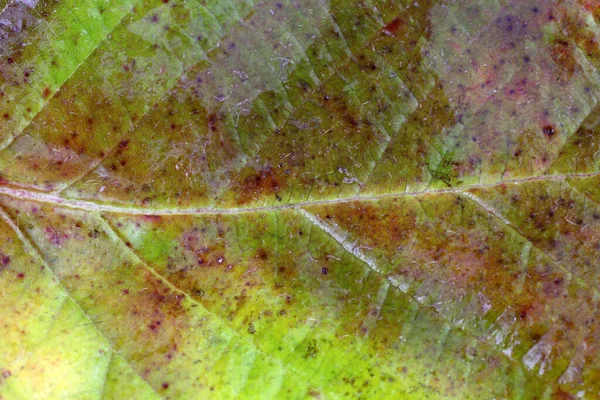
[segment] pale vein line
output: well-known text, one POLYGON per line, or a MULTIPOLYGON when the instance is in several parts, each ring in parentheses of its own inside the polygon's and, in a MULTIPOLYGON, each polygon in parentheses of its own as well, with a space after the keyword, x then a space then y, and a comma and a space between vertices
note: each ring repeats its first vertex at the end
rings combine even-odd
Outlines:
POLYGON ((465 190, 476 189, 494 188, 506 185, 518 185, 530 182, 564 182, 568 179, 579 178, 587 178, 600 176, 600 172, 580 173, 546 176, 531 177, 502 181, 496 183, 467 185, 459 187, 394 193, 387 193, 378 195, 345 197, 330 199, 304 201, 279 205, 247 207, 151 207, 134 207, 68 198, 42 192, 22 189, 6 186, 0 186, 0 194, 23 200, 27 200, 87 211, 103 213, 114 213, 136 215, 228 215, 257 212, 268 212, 302 208, 309 206, 332 205, 366 201, 377 201, 387 199, 403 197, 412 197, 424 195, 463 194, 465 190))
MULTIPOLYGON (((486 203, 478 197, 469 193, 463 192, 461 194, 470 199, 482 208, 500 220, 528 243, 547 257, 564 272, 578 280, 582 286, 590 290, 598 295, 600 292, 595 286, 591 285, 580 275, 570 270, 546 251, 535 245, 530 238, 529 238, 518 229, 519 228, 509 221, 497 210, 486 203)), ((563 182, 577 192, 580 192, 566 181, 563 182)), ((537 342, 524 354, 528 354, 539 342, 537 342)), ((569 365, 571 364, 572 360, 577 354, 577 352, 575 352, 569 361, 569 365)), ((532 369, 526 365, 529 370, 532 369)))
POLYGON ((579 188, 575 186, 567 180, 563 182, 573 191, 580 194, 581 195, 587 200, 593 204, 597 206, 600 206, 600 202, 579 188))
POLYGON ((537 249, 562 270, 569 275, 571 275, 580 281, 583 286, 600 295, 600 290, 597 288, 591 285, 579 274, 570 270, 562 263, 555 259, 553 255, 552 255, 542 248, 533 243, 533 240, 522 233, 518 226, 512 223, 497 210, 488 204, 482 199, 470 193, 460 191, 458 194, 470 199, 478 206, 483 209, 502 222, 519 236, 531 244, 533 248, 537 249))
MULTIPOLYGON (((324 223, 316 216, 300 208, 298 212, 306 218, 311 223, 326 233, 332 238, 348 252, 359 260, 365 263, 372 270, 376 273, 384 277, 394 287, 404 293, 397 283, 381 270, 374 259, 365 254, 358 248, 349 243, 345 235, 343 230, 337 230, 324 223)), ((463 327, 455 325, 450 321, 445 318, 443 314, 436 312, 449 328, 448 334, 452 329, 457 329, 474 338, 479 342, 480 338, 468 330, 463 327)), ((510 362, 521 367, 521 363, 505 354, 501 354, 510 362)), ((413 296, 409 296, 410 301, 415 301, 418 307, 427 309, 427 307, 423 307, 413 296)), ((535 375, 531 374, 532 378, 541 380, 543 382, 549 382, 535 375)), ((440 355, 443 350, 443 346, 447 339, 447 337, 441 342, 440 355)), ((491 345, 492 349, 498 347, 491 345)))
MULTIPOLYGON (((182 71, 178 78, 173 80, 172 84, 164 89, 156 101, 152 101, 144 112, 130 127, 127 131, 122 134, 121 139, 131 136, 139 127, 139 124, 153 112, 156 105, 167 99, 172 89, 176 87, 181 81, 182 77, 202 63, 202 59, 185 67, 182 61, 177 59, 182 67, 182 71)), ((95 160, 80 174, 70 181, 61 183, 54 193, 58 195, 82 180, 92 172, 118 148, 120 142, 118 142, 106 151, 104 156, 95 160)), ((202 50, 206 56, 215 49, 218 48, 225 38, 229 36, 237 24, 243 23, 252 13, 256 7, 254 3, 254 7, 242 18, 238 21, 227 25, 221 26, 223 34, 215 39, 216 43, 206 51, 202 50)), ((212 15, 212 11, 207 7, 204 8, 212 15)), ((215 17, 217 21, 221 22, 215 17)))
MULTIPOLYGON (((285 365, 278 359, 267 353, 256 344, 255 341, 243 335, 231 326, 222 318, 206 308, 201 302, 195 299, 183 290, 179 288, 168 279, 160 274, 138 255, 136 251, 125 245, 125 241, 110 224, 110 223, 99 215, 99 221, 109 235, 113 236, 129 254, 137 260, 143 268, 147 270, 171 290, 184 296, 187 300, 201 308, 205 312, 216 320, 223 324, 224 327, 230 330, 243 341, 254 348, 260 353, 275 364, 281 367, 283 371, 287 373, 291 376, 298 375, 305 375, 300 371, 294 370, 285 365)), ((303 376, 302 377, 310 381, 309 377, 303 376)), ((325 392, 327 391, 324 388, 318 387, 325 392)))
POLYGON ((107 382, 111 367, 112 362, 114 357, 115 357, 115 353, 111 351, 107 366, 106 373, 103 378, 103 382, 99 399, 104 399, 105 395, 105 391, 107 382))
MULTIPOLYGON (((578 126, 569 135, 559 149, 557 149, 555 157, 547 168, 542 173, 547 174, 559 159, 567 145, 571 143, 571 138, 572 140, 583 123, 594 110, 598 103, 597 101, 596 103, 587 115, 583 117, 578 126)), ((465 128, 472 119, 476 117, 478 112, 486 106, 496 95, 495 93, 486 98, 482 104, 474 110, 473 114, 465 124, 465 128)), ((501 83, 497 90, 497 92, 501 92, 504 87, 511 82, 512 78, 522 71, 527 69, 527 67, 523 67, 516 71, 505 81, 501 83)), ((440 162, 433 172, 439 172, 443 161, 449 152, 447 149, 442 156, 440 162)), ((590 61, 588 56, 582 51, 584 60, 585 58, 594 69, 597 74, 600 73, 594 64, 590 61)), ((571 41, 577 48, 581 50, 581 47, 575 42, 571 41)), ((469 43, 469 49, 475 44, 475 41, 469 43)), ((505 5, 494 15, 498 15, 506 5, 505 5)), ((585 78, 592 84, 594 83, 586 76, 585 78)), ((584 70, 579 61, 576 63, 584 70)), ((430 183, 435 179, 432 175, 430 183)), ((455 141, 446 147, 449 148, 455 141)), ((502 175, 504 177, 505 170, 502 175)), ((487 30, 487 24, 485 28, 487 30)), ((508 135, 505 135, 508 139, 508 135)))
POLYGON ((5 13, 9 7, 16 3, 16 1, 14 0, 9 0, 5 5, 3 9, 0 12, 0 17, 2 17, 5 13))
MULTIPOLYGON (((94 46, 82 61, 78 64, 75 67, 71 72, 54 92, 50 94, 48 98, 44 102, 42 106, 26 123, 16 134, 12 134, 9 140, 3 143, 0 151, 5 149, 19 137, 22 135, 25 130, 31 123, 45 108, 45 107, 50 101, 61 89, 64 85, 79 69, 95 51, 106 39, 121 23, 121 22, 137 4, 141 0, 134 0, 131 5, 129 11, 125 12, 116 24, 109 30, 106 33, 94 46)), ((82 30, 85 30, 85 27, 79 24, 82 30)))
MULTIPOLYGON (((89 323, 106 342, 112 352, 120 356, 131 369, 132 371, 136 371, 121 353, 114 348, 113 344, 97 327, 90 317, 81 307, 78 302, 74 299, 46 261, 41 252, 25 235, 18 226, 0 206, 0 219, 4 220, 12 229, 18 237, 29 254, 34 258, 37 259, 51 272, 55 279, 54 280, 58 286, 64 293, 67 298, 72 301, 75 306, 89 322, 89 323)), ((159 398, 163 398, 153 387, 152 389, 159 398)), ((106 368, 110 368, 110 364, 106 368)))
MULTIPOLYGON (((303 209, 301 208, 297 211, 313 224, 328 234, 348 252, 369 266, 374 271, 380 274, 384 275, 374 259, 365 254, 361 249, 348 241, 348 234, 342 230, 335 229, 328 225, 323 223, 319 218, 303 209)), ((389 281, 393 284, 395 283, 389 281)))

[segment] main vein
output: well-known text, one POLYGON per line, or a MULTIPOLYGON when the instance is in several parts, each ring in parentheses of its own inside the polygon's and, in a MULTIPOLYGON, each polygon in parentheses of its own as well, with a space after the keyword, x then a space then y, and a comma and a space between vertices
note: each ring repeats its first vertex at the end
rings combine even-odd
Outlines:
POLYGON ((15 198, 45 203, 63 207, 103 213, 114 213, 138 215, 210 215, 276 211, 290 209, 298 209, 303 207, 319 205, 341 204, 365 201, 375 201, 397 197, 445 194, 451 193, 460 194, 470 189, 499 187, 505 185, 517 185, 530 182, 557 181, 563 181, 576 178, 587 178, 599 176, 600 172, 592 173, 576 173, 560 175, 529 177, 484 184, 477 184, 437 189, 430 189, 415 191, 395 192, 372 195, 343 197, 328 199, 309 200, 283 204, 250 206, 251 207, 220 207, 216 206, 198 207, 156 207, 130 206, 63 197, 47 193, 5 186, 0 186, 0 195, 5 195, 15 198))

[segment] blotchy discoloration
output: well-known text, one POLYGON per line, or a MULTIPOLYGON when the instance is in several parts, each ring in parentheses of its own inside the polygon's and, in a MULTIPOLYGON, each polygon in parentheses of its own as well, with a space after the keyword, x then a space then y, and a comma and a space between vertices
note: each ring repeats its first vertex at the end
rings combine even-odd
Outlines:
POLYGON ((0 302, 0 353, 0 397, 32 397, 28 389, 45 396, 95 397, 75 388, 114 397, 291 398, 535 398, 594 397, 599 391, 599 350, 597 270, 600 211, 598 186, 599 8, 588 0, 498 1, 291 0, 243 1, 158 0, 76 1, 0 0, 0 208, 0 277, 9 293, 0 302))
POLYGON ((68 294, 76 301, 112 347, 127 360, 137 374, 159 393, 165 392, 177 397, 192 393, 210 393, 212 385, 223 385, 225 392, 250 390, 253 385, 239 386, 239 368, 234 361, 238 357, 244 358, 252 354, 253 360, 242 373, 249 374, 253 365, 259 365, 267 371, 269 378, 263 382, 269 391, 283 390, 290 385, 281 385, 281 379, 289 379, 286 371, 268 356, 259 352, 251 345, 184 293, 159 276, 136 257, 122 240, 97 216, 75 212, 53 212, 43 207, 33 216, 27 216, 19 211, 29 209, 35 205, 2 200, 2 204, 10 208, 9 214, 24 224, 21 228, 32 240, 68 294), (64 239, 59 248, 45 237, 44 230, 49 226, 64 239), (91 229, 99 232, 90 241, 87 233, 91 229), (209 354, 203 352, 210 347, 209 354), (199 375, 204 377, 197 381, 199 375))

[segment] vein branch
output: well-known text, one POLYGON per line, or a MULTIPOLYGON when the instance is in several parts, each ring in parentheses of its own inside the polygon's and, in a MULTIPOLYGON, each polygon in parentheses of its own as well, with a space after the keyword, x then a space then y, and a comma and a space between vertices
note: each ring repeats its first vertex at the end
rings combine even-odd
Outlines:
POLYGON ((272 362, 280 367, 291 375, 297 375, 298 371, 292 370, 280 361, 264 351, 252 340, 247 337, 242 335, 236 330, 228 324, 220 317, 209 310, 200 302, 178 287, 168 279, 162 275, 147 263, 133 250, 126 245, 124 240, 110 224, 110 223, 100 216, 99 219, 103 227, 109 234, 117 239, 124 249, 130 253, 140 264, 144 268, 157 278, 171 290, 182 295, 189 301, 199 307, 205 312, 223 324, 228 329, 229 329, 242 340, 250 345, 272 362))
MULTIPOLYGON (((0 207, 0 218, 10 226, 31 256, 38 260, 42 264, 52 273, 55 279, 54 280, 63 292, 68 300, 72 301, 75 306, 89 322, 89 323, 107 343, 111 350, 111 354, 116 354, 120 356, 131 369, 132 371, 136 371, 123 355, 114 347, 112 342, 99 330, 88 314, 84 311, 76 300, 72 297, 70 293, 62 283, 48 263, 42 255, 42 253, 32 241, 28 239, 18 226, 6 212, 0 207)), ((160 399, 164 397, 161 395, 152 388, 152 389, 160 399)), ((106 374, 109 374, 110 365, 110 361, 107 366, 106 374)))

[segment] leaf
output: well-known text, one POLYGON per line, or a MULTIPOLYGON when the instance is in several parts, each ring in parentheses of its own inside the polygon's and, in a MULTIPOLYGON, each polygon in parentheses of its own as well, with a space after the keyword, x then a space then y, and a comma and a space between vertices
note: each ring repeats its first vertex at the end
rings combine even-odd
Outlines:
POLYGON ((76 1, 0 0, 0 399, 301 398, 501 398, 522 399, 597 398, 600 394, 598 303, 600 212, 600 127, 600 8, 592 1, 428 0, 263 0, 80 0, 76 1))

